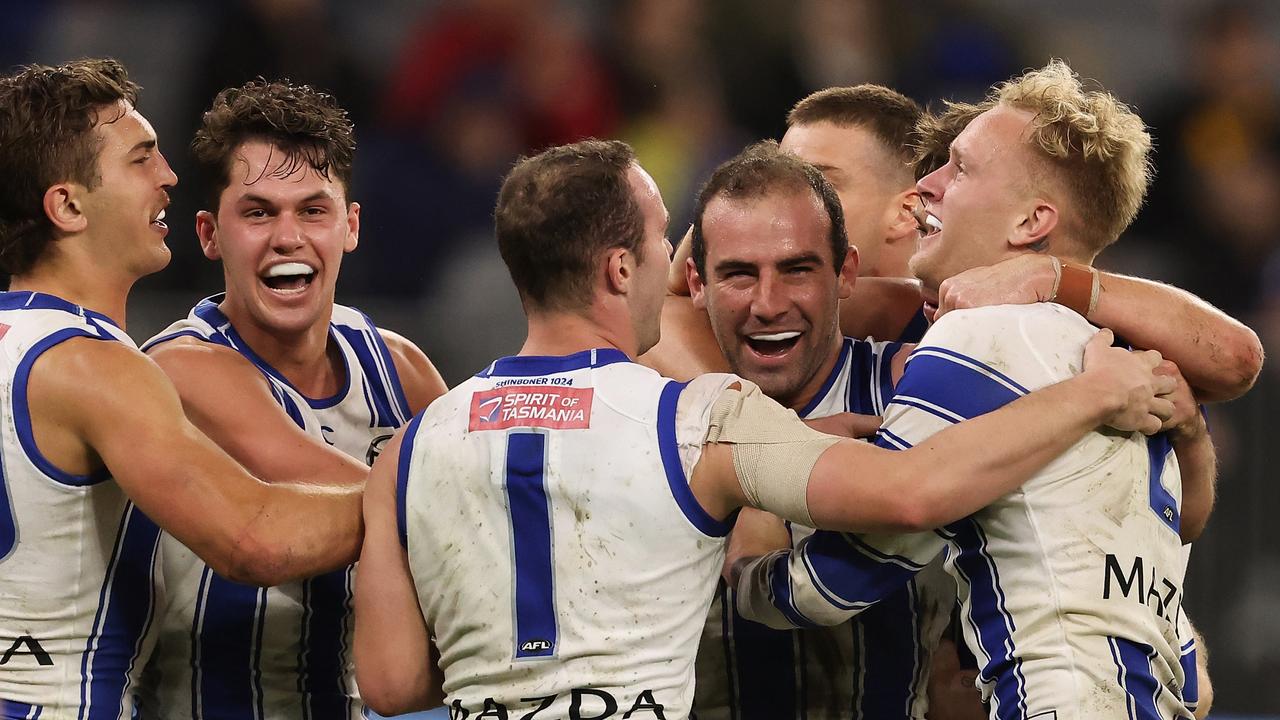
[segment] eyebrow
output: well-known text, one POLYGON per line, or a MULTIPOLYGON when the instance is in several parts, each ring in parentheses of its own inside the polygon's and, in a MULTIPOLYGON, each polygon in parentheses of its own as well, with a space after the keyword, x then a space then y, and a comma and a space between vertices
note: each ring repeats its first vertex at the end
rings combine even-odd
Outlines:
MULTIPOLYGON (((303 204, 321 201, 333 201, 334 197, 328 193, 323 191, 317 191, 297 201, 303 204)), ((267 205, 274 205, 276 201, 254 193, 250 193, 240 197, 239 202, 245 202, 262 204, 267 205)))
MULTIPOLYGON (((824 261, 817 253, 808 252, 783 258, 774 263, 777 267, 785 269, 808 264, 821 265, 824 261)), ((758 267, 759 263, 750 262, 744 260, 729 259, 718 262, 713 268, 718 274, 734 270, 750 270, 758 267)))
POLYGON ((128 154, 132 154, 141 149, 152 150, 156 148, 157 144, 157 140, 155 138, 151 138, 139 142, 130 149, 128 154))

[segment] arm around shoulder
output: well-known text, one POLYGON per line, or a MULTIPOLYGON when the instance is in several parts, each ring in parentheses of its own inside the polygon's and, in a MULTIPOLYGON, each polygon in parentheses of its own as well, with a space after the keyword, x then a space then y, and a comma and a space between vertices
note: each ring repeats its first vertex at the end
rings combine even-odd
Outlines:
POLYGON ((30 404, 46 422, 60 423, 96 455, 139 508, 227 578, 266 586, 339 568, 354 559, 363 527, 359 515, 360 488, 269 486, 253 477, 187 420, 173 386, 156 364, 133 348, 117 343, 82 340, 60 344, 39 359, 30 379, 30 404))
POLYGON ((437 398, 448 391, 447 385, 434 365, 421 349, 406 338, 394 332, 380 328, 379 332, 390 351, 398 375, 412 414, 416 414, 425 409, 437 398))

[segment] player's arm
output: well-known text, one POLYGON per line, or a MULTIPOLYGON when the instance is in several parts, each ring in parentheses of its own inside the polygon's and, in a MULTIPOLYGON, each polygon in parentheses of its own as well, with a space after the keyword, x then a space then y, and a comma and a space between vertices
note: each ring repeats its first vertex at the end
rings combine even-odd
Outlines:
MULTIPOLYGON (((1203 720, 1208 717, 1214 698, 1214 693, 1208 668, 1209 654, 1202 635, 1193 625, 1191 629, 1195 642, 1195 665, 1196 685, 1194 703, 1194 715, 1197 720, 1203 720)), ((1185 698, 1190 702, 1192 698, 1185 698)))
POLYGON ((156 364, 134 349, 119 343, 77 338, 56 345, 36 359, 27 387, 37 447, 57 466, 104 463, 129 497, 156 523, 194 551, 217 572, 233 580, 260 585, 275 585, 342 567, 356 560, 362 529, 359 487, 268 485, 257 480, 186 419, 176 390, 156 364))
POLYGON ((416 414, 425 409, 437 398, 448 390, 446 383, 434 365, 420 348, 406 338, 394 332, 379 328, 379 332, 387 346, 393 361, 412 414, 416 414))
POLYGON ((420 608, 405 549, 399 537, 396 504, 396 485, 403 430, 390 443, 373 466, 364 499, 365 533, 355 591, 355 667, 362 700, 379 714, 390 716, 434 707, 443 704, 442 676, 437 667, 438 652, 432 642, 420 608))
POLYGON ((917 280, 901 278, 859 277, 853 287, 851 297, 840 300, 839 311, 840 329, 847 337, 863 338, 869 337, 888 340, 900 337, 922 306, 920 284, 917 280))
MULTIPOLYGON (((1101 272, 1097 304, 1087 319, 1096 325, 1113 329, 1119 336, 1138 347, 1155 349, 1177 364, 1202 401, 1211 402, 1233 399, 1247 391, 1256 379, 1263 363, 1263 347, 1254 331, 1187 291, 1153 281, 1101 272)), ((943 282, 939 290, 939 316, 950 310, 997 304, 1048 301, 1052 296, 1055 283, 1054 258, 1044 255, 1027 254, 988 267, 971 269, 943 282)))
POLYGON ((1156 371, 1173 378, 1178 386, 1170 396, 1174 404, 1174 414, 1165 424, 1163 428, 1168 434, 1179 465, 1182 490, 1180 513, 1180 536, 1184 544, 1194 542, 1201 535, 1213 508, 1216 491, 1217 467, 1216 451, 1208 431, 1207 423, 1186 381, 1175 364, 1165 361, 1156 371))
POLYGON ((1101 424, 1155 433, 1173 405, 1156 394, 1173 390, 1173 380, 1151 373, 1160 360, 1157 352, 1134 353, 1110 347, 1111 332, 1103 330, 1088 342, 1083 373, 1012 401, 997 410, 950 427, 907 450, 896 452, 852 440, 837 440, 811 430, 756 390, 746 393, 730 388, 713 411, 713 432, 689 482, 696 496, 711 516, 724 519, 737 507, 748 504, 812 527, 859 532, 914 532, 937 527, 967 516, 1014 489, 1101 424), (714 424, 717 415, 734 419, 735 426, 714 424))
POLYGON ((358 486, 364 483, 368 473, 367 466, 310 435, 291 420, 273 396, 264 377, 251 363, 233 349, 190 338, 179 338, 154 346, 148 353, 170 379, 177 390, 186 416, 198 428, 255 476, 267 482, 358 486))
POLYGON ((943 637, 932 654, 927 692, 929 700, 928 720, 986 720, 989 716, 975 685, 977 669, 967 669, 961 666, 956 645, 951 639, 943 637))
POLYGON ((662 308, 660 341, 655 346, 636 360, 642 364, 653 369, 662 375, 684 382, 707 372, 729 372, 728 365, 716 340, 706 312, 694 306, 693 301, 689 296, 667 294, 662 308))

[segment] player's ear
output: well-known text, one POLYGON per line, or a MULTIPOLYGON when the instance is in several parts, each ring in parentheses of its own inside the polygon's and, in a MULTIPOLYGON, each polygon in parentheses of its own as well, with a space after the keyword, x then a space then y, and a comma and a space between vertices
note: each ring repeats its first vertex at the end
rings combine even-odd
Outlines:
POLYGON ((688 287, 695 307, 706 310, 705 285, 701 276, 697 268, 696 263, 692 257, 685 258, 685 271, 688 287))
POLYGON ((203 253, 209 260, 219 260, 221 256, 217 237, 216 218, 212 212, 205 210, 200 210, 196 216, 196 232, 203 253))
POLYGON ((858 276, 859 262, 859 254, 856 246, 850 245, 843 261, 837 271, 838 279, 838 298, 843 299, 850 297, 858 276))
POLYGON ((634 254, 628 249, 621 247, 614 247, 607 252, 605 267, 607 288, 610 294, 624 295, 629 292, 636 271, 636 259, 634 254))
POLYGON ((891 215, 885 240, 886 244, 892 244, 907 241, 914 245, 918 235, 918 226, 913 212, 920 202, 919 194, 914 188, 899 193, 895 198, 889 209, 891 215))
POLYGON ((1056 229, 1059 220, 1058 211, 1055 204, 1043 198, 1036 198, 1029 206, 1027 213, 1019 218, 1019 224, 1015 227, 1009 243, 1017 248, 1042 247, 1048 240, 1050 233, 1056 229))
POLYGON ((86 189, 75 183, 64 182, 53 185, 46 190, 43 197, 43 210, 55 229, 64 234, 82 232, 88 227, 88 219, 83 212, 81 194, 86 189))
POLYGON ((353 202, 349 204, 347 215, 347 236, 343 246, 344 253, 349 253, 358 247, 360 207, 359 203, 353 202))

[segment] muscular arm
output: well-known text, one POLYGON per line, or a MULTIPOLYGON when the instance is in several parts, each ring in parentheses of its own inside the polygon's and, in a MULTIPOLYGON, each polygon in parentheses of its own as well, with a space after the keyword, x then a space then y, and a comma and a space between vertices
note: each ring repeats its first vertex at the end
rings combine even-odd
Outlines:
POLYGON ((362 531, 359 487, 268 485, 257 480, 186 419, 178 394, 158 366, 136 350, 118 343, 76 338, 53 347, 36 360, 29 382, 29 401, 37 446, 54 465, 74 473, 104 465, 139 508, 223 575, 234 580, 262 585, 273 585, 339 568, 355 560, 362 531))
MULTIPOLYGON (((1256 334, 1248 327, 1186 291, 1157 282, 1102 272, 1097 306, 1088 319, 1096 325, 1113 329, 1119 336, 1138 347, 1154 349, 1178 365, 1202 401, 1211 402, 1233 399, 1249 389, 1260 372, 1264 351, 1256 334)), ((1054 280, 1052 257, 1030 253, 989 267, 971 269, 944 282, 939 290, 939 316, 950 310, 1006 303, 1032 303, 1050 298, 1054 280)))
POLYGON ((366 528, 355 592, 355 649, 357 680, 363 701, 381 715, 394 715, 434 707, 443 703, 442 676, 437 668, 438 652, 432 642, 419 605, 405 550, 399 540, 396 507, 396 483, 403 433, 398 433, 375 463, 365 495, 364 510, 366 528))
POLYGON ((399 334, 383 329, 378 329, 390 352, 412 414, 416 414, 425 409, 437 398, 447 391, 447 385, 433 364, 421 349, 399 334))
POLYGON ((661 320, 661 334, 659 343, 638 358, 638 362, 657 371, 664 376, 684 382, 707 372, 729 372, 729 367, 717 343, 706 312, 694 306, 692 299, 686 295, 673 295, 669 294, 664 301, 661 320))
MULTIPOLYGON (((1155 431, 1163 418, 1172 412, 1172 404, 1153 395, 1173 388, 1172 379, 1155 377, 1150 371, 1159 360, 1156 354, 1135 354, 1109 347, 1110 333, 1103 331, 1090 341, 1082 374, 1014 400, 997 410, 947 428, 908 450, 894 452, 852 440, 837 441, 822 452, 809 472, 805 492, 810 519, 767 504, 760 508, 821 528, 860 532, 910 532, 936 527, 966 516, 1014 489, 1096 427, 1110 422, 1155 431)), ((738 506, 753 504, 737 471, 731 442, 708 443, 689 483, 700 503, 713 517, 724 518, 738 506)), ((766 418, 765 425, 789 422, 782 414, 766 418)))
POLYGON ((840 329, 845 336, 857 338, 870 337, 883 340, 898 339, 922 306, 919 281, 899 278, 859 277, 854 285, 851 296, 840 301, 840 329))
POLYGON ((180 338, 152 347, 149 354, 174 384, 187 417, 192 423, 254 475, 267 482, 361 486, 367 477, 368 467, 310 435, 291 420, 272 395, 262 374, 240 354, 231 349, 190 338, 180 338))

